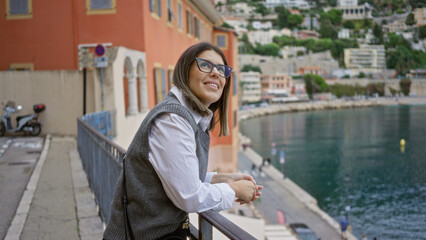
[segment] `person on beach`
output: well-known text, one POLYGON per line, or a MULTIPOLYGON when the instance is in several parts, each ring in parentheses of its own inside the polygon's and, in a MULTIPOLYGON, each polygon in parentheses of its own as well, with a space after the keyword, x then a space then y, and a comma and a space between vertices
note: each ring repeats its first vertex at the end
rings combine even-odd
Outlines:
POLYGON ((341 219, 339 223, 341 228, 341 238, 342 240, 346 240, 347 238, 347 233, 346 233, 348 225, 348 221, 347 221, 345 216, 341 216, 341 219))
POLYGON ((228 122, 228 103, 232 68, 227 65, 227 60, 220 49, 206 42, 201 42, 190 47, 183 53, 176 64, 173 79, 174 86, 161 102, 153 108, 145 118, 131 143, 123 160, 123 170, 118 179, 110 212, 110 217, 103 236, 104 240, 127 239, 129 235, 131 239, 185 239, 189 234, 188 212, 202 212, 210 210, 218 211, 231 208, 234 200, 241 204, 250 203, 259 197, 262 186, 258 186, 251 175, 239 173, 207 173, 207 167, 210 138, 209 133, 218 121, 220 125, 220 136, 229 135, 228 122))

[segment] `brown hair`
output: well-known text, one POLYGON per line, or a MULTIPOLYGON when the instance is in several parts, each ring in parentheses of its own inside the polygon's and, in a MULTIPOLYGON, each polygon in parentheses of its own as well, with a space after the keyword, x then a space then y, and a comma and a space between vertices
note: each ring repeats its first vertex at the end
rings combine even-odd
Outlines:
POLYGON ((220 121, 220 132, 219 136, 225 136, 229 135, 228 120, 228 111, 229 95, 231 80, 231 76, 226 79, 226 83, 224 87, 223 92, 219 100, 213 103, 207 108, 192 92, 189 87, 189 75, 192 64, 196 64, 194 59, 197 57, 203 52, 211 49, 220 55, 225 65, 228 65, 226 58, 222 51, 218 47, 206 42, 201 42, 190 47, 182 54, 176 64, 173 76, 173 83, 183 94, 190 104, 193 109, 203 116, 207 116, 209 112, 208 108, 214 113, 214 117, 210 123, 209 130, 213 130, 216 123, 220 121))

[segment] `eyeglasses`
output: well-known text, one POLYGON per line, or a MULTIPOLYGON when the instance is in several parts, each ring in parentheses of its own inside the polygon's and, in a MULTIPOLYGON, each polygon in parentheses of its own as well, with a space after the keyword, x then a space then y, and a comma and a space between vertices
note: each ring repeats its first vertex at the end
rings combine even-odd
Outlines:
POLYGON ((195 58, 197 65, 198 68, 201 72, 210 73, 212 72, 215 66, 219 74, 219 76, 226 78, 227 78, 231 75, 232 69, 230 66, 219 64, 214 64, 211 62, 205 59, 199 58, 195 58))

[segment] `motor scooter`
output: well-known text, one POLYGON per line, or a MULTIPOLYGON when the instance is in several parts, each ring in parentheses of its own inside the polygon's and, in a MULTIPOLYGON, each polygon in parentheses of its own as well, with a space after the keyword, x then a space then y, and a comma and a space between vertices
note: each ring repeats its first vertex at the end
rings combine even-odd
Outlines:
POLYGON ((41 132, 41 124, 39 118, 39 114, 46 109, 45 104, 37 104, 33 105, 34 114, 30 114, 22 116, 16 116, 17 127, 13 129, 12 125, 11 114, 16 112, 22 110, 22 106, 18 105, 15 109, 15 102, 11 101, 8 101, 4 106, 3 110, 6 112, 1 116, 0 127, 0 136, 3 136, 7 132, 23 132, 28 133, 32 136, 38 136, 41 132))

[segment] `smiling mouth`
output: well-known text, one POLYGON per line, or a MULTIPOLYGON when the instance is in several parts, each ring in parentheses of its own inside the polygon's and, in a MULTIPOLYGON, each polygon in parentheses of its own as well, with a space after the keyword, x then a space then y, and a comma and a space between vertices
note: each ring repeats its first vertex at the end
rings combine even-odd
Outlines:
POLYGON ((219 89, 219 86, 217 84, 211 83, 206 83, 206 85, 208 85, 212 87, 212 88, 219 89))

